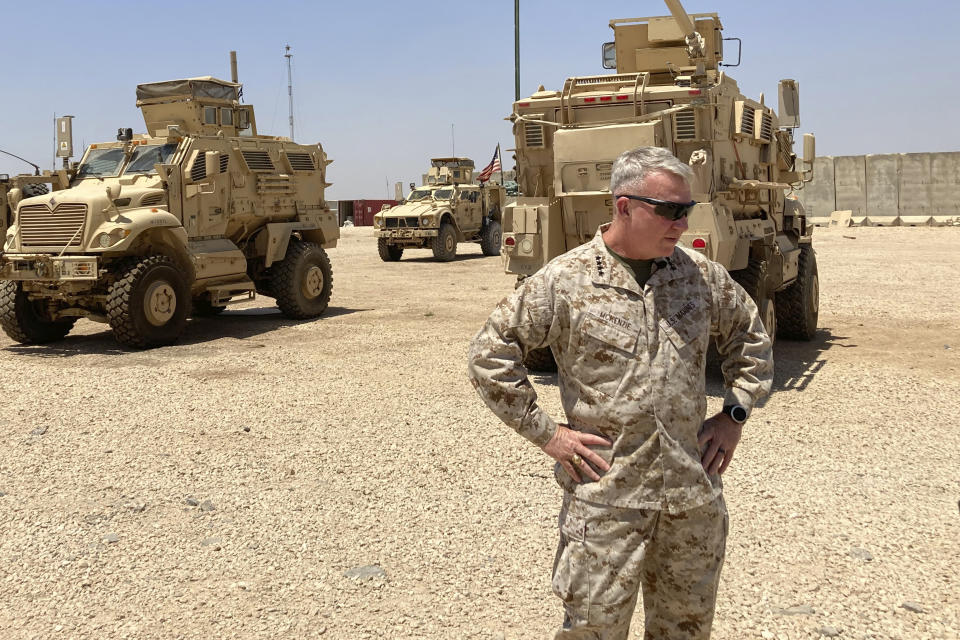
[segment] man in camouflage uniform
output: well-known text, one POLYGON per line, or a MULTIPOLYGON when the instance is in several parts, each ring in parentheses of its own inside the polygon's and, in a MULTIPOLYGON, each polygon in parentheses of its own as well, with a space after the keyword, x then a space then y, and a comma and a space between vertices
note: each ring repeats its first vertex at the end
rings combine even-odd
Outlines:
POLYGON ((720 476, 732 459, 746 414, 769 393, 772 377, 771 339, 765 333, 754 302, 722 267, 694 251, 676 247, 691 206, 691 169, 662 148, 644 147, 622 154, 613 165, 611 188, 616 207, 613 222, 601 227, 592 241, 554 259, 499 304, 470 346, 469 377, 487 405, 505 422, 556 460, 555 474, 564 491, 560 520, 560 540, 553 571, 553 589, 563 602, 566 617, 554 640, 624 639, 642 587, 647 639, 709 638, 728 524, 720 476), (521 363, 528 350, 550 346, 558 366, 561 397, 568 424, 558 424, 537 405, 537 396, 521 363), (727 387, 724 411, 705 420, 705 358, 710 334, 714 334, 727 387))

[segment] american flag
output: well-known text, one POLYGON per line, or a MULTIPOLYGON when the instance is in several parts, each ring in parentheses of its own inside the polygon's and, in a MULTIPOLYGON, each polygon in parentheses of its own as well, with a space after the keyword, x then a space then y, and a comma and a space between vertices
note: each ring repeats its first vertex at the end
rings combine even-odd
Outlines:
POLYGON ((481 183, 485 182, 490 179, 493 173, 498 171, 502 171, 500 156, 500 145, 498 144, 492 159, 490 163, 478 174, 478 181, 481 183))

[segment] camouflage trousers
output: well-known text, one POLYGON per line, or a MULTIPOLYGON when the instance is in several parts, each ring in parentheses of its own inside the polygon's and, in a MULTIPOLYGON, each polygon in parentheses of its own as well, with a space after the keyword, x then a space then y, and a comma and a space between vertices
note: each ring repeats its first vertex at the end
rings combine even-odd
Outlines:
POLYGON ((726 506, 722 496, 706 505, 677 514, 653 510, 624 509, 579 500, 565 492, 560 518, 560 541, 553 569, 553 590, 563 602, 565 613, 563 627, 554 635, 554 640, 619 640, 628 638, 631 619, 642 587, 645 622, 645 640, 707 639, 710 634, 728 527, 726 506))

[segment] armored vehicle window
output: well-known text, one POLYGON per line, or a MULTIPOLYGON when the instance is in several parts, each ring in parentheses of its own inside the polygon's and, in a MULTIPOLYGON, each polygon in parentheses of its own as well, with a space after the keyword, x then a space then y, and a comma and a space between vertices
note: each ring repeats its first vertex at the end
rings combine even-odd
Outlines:
POLYGON ((220 108, 221 124, 226 125, 233 125, 233 110, 230 108, 220 108))
POLYGON ((410 193, 407 197, 407 201, 417 201, 422 200, 431 196, 431 190, 425 189, 418 189, 410 192, 410 193))
POLYGON ((123 148, 110 148, 108 149, 93 149, 89 150, 84 159, 78 168, 76 178, 92 177, 110 177, 118 175, 121 166, 125 157, 123 148))
POLYGON ((204 124, 217 124, 217 111, 216 107, 204 107, 204 124))
POLYGON ((174 143, 159 145, 150 145, 138 147, 135 151, 129 163, 124 171, 125 175, 140 173, 153 173, 155 164, 160 163, 166 163, 176 150, 178 145, 174 143))
POLYGON ((453 195, 453 188, 446 188, 444 189, 439 189, 434 192, 434 199, 441 200, 446 199, 450 199, 453 195))

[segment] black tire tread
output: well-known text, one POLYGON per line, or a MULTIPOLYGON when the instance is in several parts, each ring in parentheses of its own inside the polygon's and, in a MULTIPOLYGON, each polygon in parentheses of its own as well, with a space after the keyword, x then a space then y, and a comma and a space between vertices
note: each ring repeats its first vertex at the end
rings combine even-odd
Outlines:
POLYGON ((801 246, 801 251, 798 261, 798 279, 786 289, 778 293, 776 300, 776 308, 778 323, 778 336, 789 339, 809 341, 813 339, 817 329, 818 309, 814 310, 812 314, 808 313, 805 288, 811 286, 812 278, 817 275, 817 268, 816 257, 811 245, 807 244, 801 246))
POLYGON ((387 262, 394 262, 400 260, 404 250, 403 246, 389 245, 386 238, 378 238, 378 252, 382 261, 387 262))
POLYGON ((523 366, 529 371, 538 372, 557 372, 557 364, 549 347, 542 348, 532 349, 528 351, 522 362, 523 366))
POLYGON ((176 327, 171 335, 159 339, 154 337, 143 335, 137 328, 135 318, 131 309, 131 299, 137 283, 151 267, 163 265, 180 272, 175 262, 166 256, 155 255, 144 258, 138 257, 128 258, 120 263, 116 271, 119 277, 109 288, 106 306, 106 314, 116 340, 122 345, 135 348, 147 348, 167 345, 176 341, 185 329, 186 318, 190 313, 190 296, 180 296, 176 303, 188 306, 178 329, 176 327))
POLYGON ((45 344, 64 338, 74 326, 77 318, 68 318, 55 321, 44 320, 36 317, 31 311, 30 304, 23 293, 18 282, 14 281, 0 282, 0 327, 11 339, 22 344, 45 344))
POLYGON ((457 244, 455 227, 449 222, 445 221, 440 224, 437 236, 432 239, 432 250, 434 258, 439 261, 448 262, 454 260, 456 256, 456 246, 457 244), (454 245, 453 249, 449 254, 445 252, 443 238, 448 232, 453 234, 454 240, 454 245))
POLYGON ((493 256, 500 255, 501 247, 501 227, 500 223, 494 220, 490 220, 484 228, 482 235, 480 244, 483 255, 488 256, 493 256))
POLYGON ((333 283, 332 267, 326 252, 316 243, 291 240, 284 259, 271 266, 271 283, 270 288, 282 313, 288 317, 295 319, 306 319, 319 316, 326 310, 331 296, 333 283), (315 306, 312 302, 310 307, 305 306, 299 298, 300 283, 297 279, 298 264, 312 251, 319 252, 319 265, 324 274, 324 287, 315 306))

